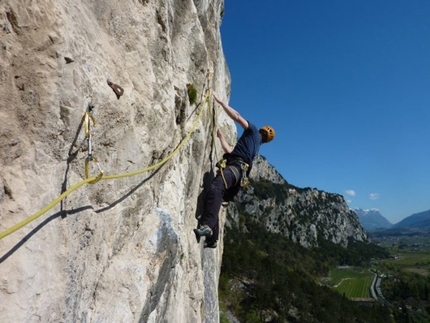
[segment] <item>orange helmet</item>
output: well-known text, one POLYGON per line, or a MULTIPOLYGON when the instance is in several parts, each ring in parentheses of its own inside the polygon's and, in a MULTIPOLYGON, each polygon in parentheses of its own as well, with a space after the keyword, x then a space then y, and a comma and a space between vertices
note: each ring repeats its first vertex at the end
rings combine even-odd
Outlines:
POLYGON ((263 142, 267 143, 274 139, 275 135, 275 133, 274 129, 270 126, 265 126, 261 128, 260 129, 260 133, 264 133, 263 138, 263 142))

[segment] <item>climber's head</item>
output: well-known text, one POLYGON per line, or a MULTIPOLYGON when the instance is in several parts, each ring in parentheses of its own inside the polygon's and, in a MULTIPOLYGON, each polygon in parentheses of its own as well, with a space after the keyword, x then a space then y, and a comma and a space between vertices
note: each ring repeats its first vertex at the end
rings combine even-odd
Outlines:
POLYGON ((262 142, 265 143, 270 142, 275 137, 275 133, 274 129, 270 126, 265 126, 261 128, 260 127, 259 131, 262 137, 262 142))

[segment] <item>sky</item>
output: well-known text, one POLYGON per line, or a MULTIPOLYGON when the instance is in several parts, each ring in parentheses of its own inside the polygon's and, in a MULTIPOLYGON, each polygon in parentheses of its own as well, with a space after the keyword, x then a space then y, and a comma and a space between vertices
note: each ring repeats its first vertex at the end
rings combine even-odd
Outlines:
POLYGON ((290 184, 300 187, 309 187, 343 195, 350 208, 376 209, 393 224, 410 215, 430 209, 430 0, 329 0, 250 0, 244 1, 226 0, 221 29, 223 49, 232 80, 229 104, 258 127, 268 124, 273 126, 277 136, 272 142, 261 147, 260 152, 290 184))

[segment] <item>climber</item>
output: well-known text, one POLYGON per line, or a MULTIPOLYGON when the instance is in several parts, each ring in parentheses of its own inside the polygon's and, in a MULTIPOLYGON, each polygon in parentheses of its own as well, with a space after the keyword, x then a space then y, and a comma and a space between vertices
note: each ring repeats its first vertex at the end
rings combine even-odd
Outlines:
POLYGON ((199 220, 198 228, 193 230, 199 243, 201 236, 206 236, 205 243, 205 248, 216 248, 219 235, 219 211, 223 201, 232 201, 234 197, 239 191, 241 186, 245 186, 255 157, 258 153, 261 144, 269 142, 274 138, 275 132, 273 128, 269 126, 265 126, 259 129, 256 126, 245 119, 235 110, 220 99, 214 91, 213 97, 218 104, 220 104, 229 117, 240 125, 244 130, 234 148, 229 145, 221 132, 218 128, 217 134, 224 152, 223 160, 217 164, 218 169, 216 177, 212 181, 211 186, 205 198, 203 215, 199 220))

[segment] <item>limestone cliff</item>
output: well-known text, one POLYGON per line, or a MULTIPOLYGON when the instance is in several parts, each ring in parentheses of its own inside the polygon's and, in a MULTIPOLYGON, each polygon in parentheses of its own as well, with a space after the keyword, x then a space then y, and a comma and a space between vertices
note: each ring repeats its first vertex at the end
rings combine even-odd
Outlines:
MULTIPOLYGON (((1 0, 0 5, 0 154, 0 231, 4 231, 50 203, 66 189, 85 179, 84 164, 88 149, 80 123, 87 106, 91 103, 96 124, 92 129, 92 151, 105 175, 133 172, 155 164, 169 155, 188 134, 200 111, 204 110, 189 141, 164 166, 140 175, 88 184, 73 192, 46 214, 0 241, 0 322, 218 322, 217 284, 222 249, 203 251, 192 234, 204 173, 210 171, 213 154, 211 131, 211 110, 200 104, 206 88, 214 88, 226 99, 230 81, 222 50, 219 30, 224 1, 98 0, 77 1, 63 0, 1 0), (125 93, 118 99, 107 80, 123 87, 125 93), (194 103, 188 95, 187 84, 198 91, 194 103)), ((216 122, 234 137, 234 124, 219 114, 216 122)), ((95 162, 90 162, 90 173, 95 176, 99 171, 95 162)))
MULTIPOLYGON (((68 0, 0 0, 0 233, 39 211, 85 179, 85 161, 90 150, 97 161, 89 162, 89 179, 103 171, 104 177, 96 183, 85 183, 35 220, 0 240, 0 322, 219 322, 217 288, 222 254, 222 241, 218 249, 203 250, 191 232, 201 208, 201 194, 213 174, 213 165, 220 158, 221 148, 213 138, 213 118, 227 134, 230 141, 236 138, 236 128, 224 113, 217 113, 205 96, 207 89, 214 89, 224 98, 228 97, 230 78, 223 54, 219 30, 224 0, 127 0, 123 1, 103 0, 72 1, 68 0), (89 150, 81 120, 90 103, 95 123, 90 120, 91 146, 89 150), (108 85, 108 80, 124 89, 119 95, 108 85), (154 165, 149 171, 139 172, 154 165)), ((303 245, 314 245, 318 236, 344 244, 347 238, 366 239, 340 196, 309 189, 302 190, 292 187, 275 196, 261 197, 256 183, 242 197, 244 203, 231 205, 240 207, 273 232, 282 232, 303 245), (322 203, 317 211, 308 208, 322 203)), ((256 182, 284 185, 285 180, 259 159, 252 172, 256 182)))

